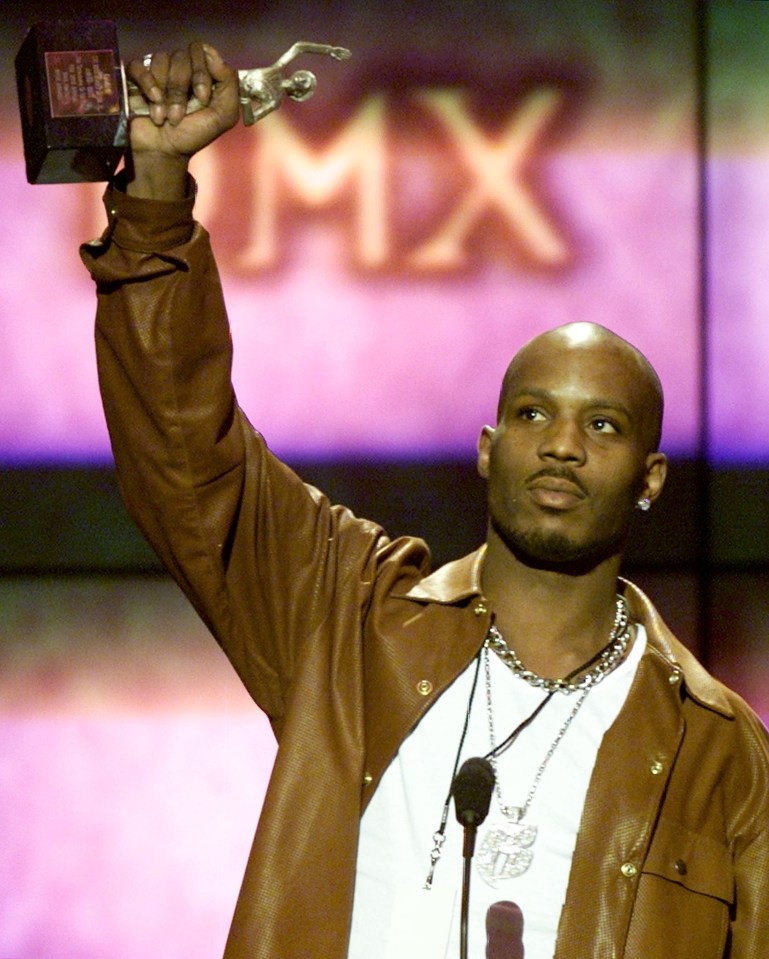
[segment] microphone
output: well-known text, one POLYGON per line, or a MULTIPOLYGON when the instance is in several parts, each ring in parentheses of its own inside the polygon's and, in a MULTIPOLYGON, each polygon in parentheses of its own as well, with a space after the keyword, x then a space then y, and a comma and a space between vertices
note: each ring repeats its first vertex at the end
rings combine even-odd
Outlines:
POLYGON ((489 761, 479 757, 474 757, 465 761, 454 780, 452 787, 457 818, 460 824, 466 827, 476 827, 484 821, 488 813, 495 780, 495 774, 489 761))
POLYGON ((456 813, 458 821, 464 828, 464 862, 460 932, 460 959, 468 959, 468 935, 470 871, 477 827, 484 821, 488 813, 495 780, 494 770, 488 760, 478 757, 474 757, 465 761, 456 776, 452 785, 456 813))

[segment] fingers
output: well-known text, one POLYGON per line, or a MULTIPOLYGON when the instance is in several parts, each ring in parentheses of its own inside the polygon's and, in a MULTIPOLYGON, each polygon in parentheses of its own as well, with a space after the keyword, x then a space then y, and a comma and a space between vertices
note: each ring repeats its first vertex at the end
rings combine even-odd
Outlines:
POLYGON ((213 83, 209 65, 206 46, 199 42, 192 42, 189 47, 189 53, 191 64, 191 79, 192 89, 197 99, 205 106, 210 102, 213 83))
POLYGON ((168 64, 165 86, 165 96, 167 107, 167 120, 173 126, 178 125, 185 116, 191 87, 193 69, 189 52, 177 50, 171 54, 168 64))
POLYGON ((165 102, 164 92, 152 68, 154 63, 155 70, 159 69, 158 55, 148 55, 143 58, 131 60, 126 67, 127 78, 138 88, 139 92, 148 102, 150 106, 150 115, 156 124, 163 124, 165 117, 165 102))
POLYGON ((126 75, 138 88, 142 96, 149 102, 149 116, 157 126, 162 126, 167 120, 172 127, 177 125, 185 118, 188 102, 193 95, 204 107, 210 104, 216 83, 225 81, 232 73, 214 48, 197 41, 190 44, 188 50, 177 50, 172 53, 158 52, 131 61, 126 68, 126 75))

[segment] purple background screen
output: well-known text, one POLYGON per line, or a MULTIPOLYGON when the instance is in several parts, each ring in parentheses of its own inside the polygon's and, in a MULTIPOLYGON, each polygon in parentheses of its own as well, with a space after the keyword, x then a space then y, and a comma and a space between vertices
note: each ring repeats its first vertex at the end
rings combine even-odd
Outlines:
MULTIPOLYGON (((101 2, 97 15, 116 19, 124 58, 205 37, 239 68, 267 65, 299 38, 350 46, 355 57, 344 65, 312 57, 296 65, 317 70, 319 91, 308 104, 288 104, 252 129, 239 128, 197 160, 198 217, 212 232, 234 333, 236 386, 240 402, 279 454, 317 464, 347 462, 437 463, 472 459, 479 428, 493 419, 499 379, 511 355, 529 337, 560 322, 594 319, 641 347, 659 371, 668 400, 663 444, 678 466, 704 464, 706 482, 682 498, 675 482, 667 495, 673 517, 666 557, 690 539, 701 552, 685 561, 652 558, 638 574, 680 636, 768 718, 769 559, 766 472, 769 456, 769 284, 769 3, 513 2, 231 4, 217 17, 210 2, 101 2), (718 555, 703 593, 704 517, 718 555)), ((44 572, 33 563, 0 579, 0 954, 3 959, 208 959, 221 953, 274 752, 270 728, 176 588, 163 576, 44 572)), ((30 186, 25 181, 12 62, 29 23, 62 13, 62 3, 3 4, 0 116, 0 457, 6 476, 41 484, 47 469, 110 467, 110 453, 99 403, 93 349, 94 290, 78 258, 78 244, 102 231, 101 185, 30 186)), ((0 498, 0 522, 9 527, 30 506, 16 494, 0 498)), ((69 16, 93 16, 90 4, 64 4, 69 16)), ((55 543, 63 525, 51 520, 41 537, 55 543)))

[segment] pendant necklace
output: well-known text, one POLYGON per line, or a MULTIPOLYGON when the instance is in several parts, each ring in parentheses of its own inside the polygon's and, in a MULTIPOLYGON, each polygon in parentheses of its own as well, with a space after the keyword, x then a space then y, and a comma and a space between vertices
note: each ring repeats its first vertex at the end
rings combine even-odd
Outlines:
MULTIPOLYGON (((489 734, 491 749, 487 757, 495 772, 495 796, 501 813, 506 822, 488 828, 476 856, 476 866, 481 877, 495 889, 499 881, 520 876, 529 868, 533 858, 532 846, 537 836, 538 826, 524 821, 548 764, 586 699, 591 686, 584 688, 547 751, 537 770, 522 806, 508 805, 502 795, 497 766, 497 751, 493 715, 489 647, 484 648, 484 662, 489 734)), ((554 694, 551 690, 541 704, 540 709, 554 694)))
MULTIPOLYGON (((617 667, 626 654, 631 636, 631 626, 627 604, 623 596, 617 594, 615 618, 608 643, 601 651, 562 680, 545 679, 526 669, 492 621, 476 661, 476 668, 451 779, 453 785, 468 728, 481 660, 485 662, 487 711, 491 749, 485 758, 491 763, 495 773, 495 790, 498 804, 507 821, 504 825, 488 832, 476 857, 479 871, 486 882, 493 886, 500 880, 520 875, 528 869, 533 856, 530 848, 536 838, 537 826, 521 824, 530 806, 547 765, 592 688, 617 667), (540 765, 522 807, 508 806, 503 800, 497 775, 496 760, 536 718, 556 693, 570 694, 579 690, 580 695, 540 765), (517 676, 531 685, 544 690, 546 695, 533 711, 497 746, 495 742, 490 675, 490 649, 517 676)), ((429 872, 424 884, 426 890, 431 889, 435 872, 444 845, 451 795, 451 786, 444 802, 440 824, 433 837, 429 872)))
POLYGON ((628 611, 623 597, 618 596, 616 615, 608 643, 594 659, 562 680, 547 680, 525 669, 492 623, 483 649, 487 715, 491 749, 485 758, 489 760, 495 773, 495 798, 505 822, 488 828, 476 856, 476 867, 485 882, 496 889, 498 882, 522 875, 530 866, 534 855, 532 848, 537 836, 538 826, 524 822, 547 766, 585 701, 590 690, 617 667, 626 654, 631 635, 628 611), (497 766, 497 758, 510 747, 524 728, 528 726, 557 692, 568 694, 580 690, 578 698, 542 759, 522 806, 507 804, 502 795, 497 766), (547 694, 534 711, 498 747, 496 740, 493 710, 490 653, 492 648, 512 672, 534 687, 546 689, 547 694), (572 681, 583 672, 581 679, 572 681))

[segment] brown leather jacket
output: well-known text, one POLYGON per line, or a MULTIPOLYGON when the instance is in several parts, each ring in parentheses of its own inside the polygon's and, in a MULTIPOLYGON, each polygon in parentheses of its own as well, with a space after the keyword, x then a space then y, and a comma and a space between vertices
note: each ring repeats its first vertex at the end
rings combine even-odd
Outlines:
MULTIPOLYGON (((133 516, 220 643, 254 699, 270 716, 280 747, 228 942, 225 959, 344 959, 347 949, 359 816, 398 746, 431 704, 478 652, 490 619, 479 587, 482 550, 430 574, 428 548, 417 538, 390 540, 377 525, 357 518, 302 482, 270 453, 237 406, 230 383, 230 342, 219 282, 205 231, 191 220, 192 200, 176 204, 137 201, 108 190, 109 228, 103 239, 83 247, 83 256, 98 285, 97 349, 103 397, 123 493, 133 516)), ((647 626, 649 644, 625 707, 602 744, 590 786, 559 930, 556 959, 767 959, 769 955, 769 753, 766 731, 741 699, 711 678, 671 634, 642 592, 625 583, 633 615, 647 626)))

